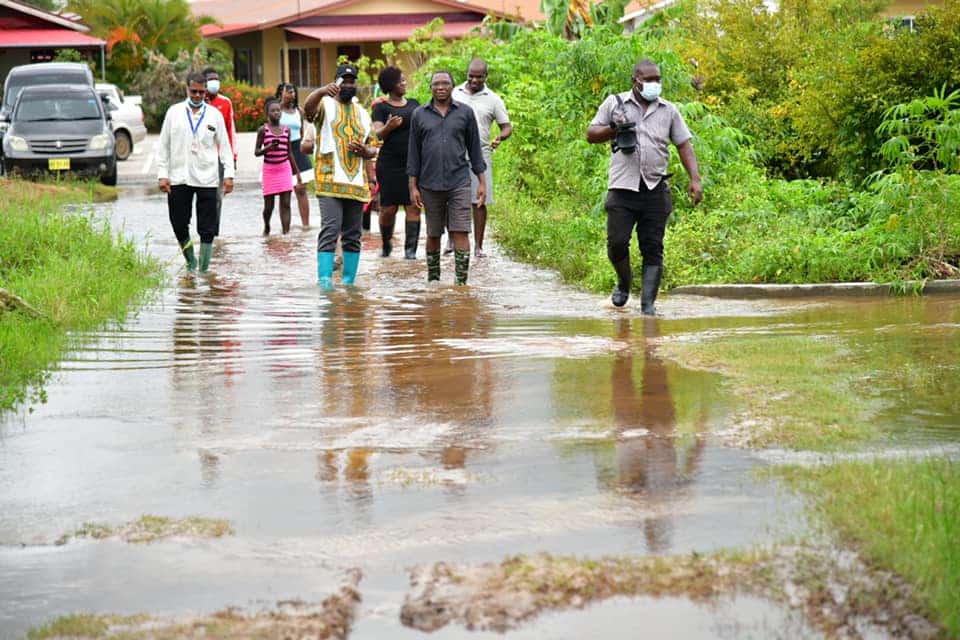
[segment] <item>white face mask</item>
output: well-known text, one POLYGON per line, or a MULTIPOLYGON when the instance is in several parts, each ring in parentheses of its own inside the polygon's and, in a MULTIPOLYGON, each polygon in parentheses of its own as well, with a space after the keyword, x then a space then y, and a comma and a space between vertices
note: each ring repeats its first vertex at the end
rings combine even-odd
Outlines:
POLYGON ((643 82, 642 84, 641 97, 648 102, 652 102, 661 96, 662 86, 660 82, 643 82))

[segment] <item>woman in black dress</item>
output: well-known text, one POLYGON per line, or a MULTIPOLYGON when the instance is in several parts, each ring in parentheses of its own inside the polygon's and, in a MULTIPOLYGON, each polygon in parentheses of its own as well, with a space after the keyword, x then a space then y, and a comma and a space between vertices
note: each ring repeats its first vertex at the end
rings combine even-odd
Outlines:
POLYGON ((380 200, 379 226, 382 234, 382 256, 389 256, 392 250, 392 239, 397 211, 402 204, 405 211, 405 258, 415 260, 420 230, 420 209, 411 202, 406 166, 410 124, 413 111, 420 105, 416 100, 405 98, 407 83, 402 71, 395 67, 386 67, 379 75, 378 81, 381 91, 388 97, 374 106, 372 116, 374 130, 383 143, 379 152, 376 169, 380 200))

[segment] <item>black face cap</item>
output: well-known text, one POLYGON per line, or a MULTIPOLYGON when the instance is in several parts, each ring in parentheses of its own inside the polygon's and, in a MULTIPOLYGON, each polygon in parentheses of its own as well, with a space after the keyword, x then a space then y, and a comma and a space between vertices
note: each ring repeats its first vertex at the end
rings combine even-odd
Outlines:
POLYGON ((346 76, 358 77, 358 71, 356 66, 347 62, 342 64, 338 65, 336 72, 336 78, 340 78, 346 76))

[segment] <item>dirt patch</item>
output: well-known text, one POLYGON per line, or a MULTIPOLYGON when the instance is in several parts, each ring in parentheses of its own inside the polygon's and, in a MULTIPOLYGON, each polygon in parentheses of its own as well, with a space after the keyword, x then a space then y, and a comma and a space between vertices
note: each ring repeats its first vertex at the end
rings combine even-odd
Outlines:
POLYGON ((80 639, 155 640, 203 639, 208 640, 283 640, 295 638, 306 638, 324 640, 342 640, 348 637, 361 599, 358 587, 362 574, 358 568, 348 572, 346 581, 336 592, 318 604, 309 604, 299 600, 281 601, 272 609, 246 615, 238 608, 230 608, 205 616, 173 620, 156 618, 148 615, 125 616, 80 614, 61 617, 28 633, 28 640, 80 639))
POLYGON ((181 519, 176 519, 152 515, 143 515, 137 520, 117 526, 95 523, 86 523, 74 531, 63 535, 56 541, 57 546, 65 544, 73 538, 89 538, 96 539, 119 538, 129 543, 149 543, 169 537, 217 538, 234 534, 232 526, 225 520, 193 516, 181 519))
POLYGON ((860 638, 868 628, 879 628, 897 637, 921 639, 936 638, 942 631, 919 614, 909 587, 892 574, 870 570, 853 553, 812 545, 741 554, 723 553, 662 558, 604 558, 594 560, 544 555, 511 557, 502 562, 474 566, 440 563, 417 567, 411 572, 411 590, 400 613, 403 624, 424 631, 433 631, 453 622, 472 630, 509 631, 544 611, 577 608, 615 596, 687 597, 697 602, 708 602, 725 595, 746 594, 762 597, 802 611, 814 628, 836 638, 860 638))

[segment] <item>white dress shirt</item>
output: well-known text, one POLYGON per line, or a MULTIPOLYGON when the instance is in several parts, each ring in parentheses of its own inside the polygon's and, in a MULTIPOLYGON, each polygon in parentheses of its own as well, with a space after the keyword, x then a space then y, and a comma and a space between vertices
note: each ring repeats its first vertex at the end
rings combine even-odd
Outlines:
POLYGON ((170 107, 164 117, 157 154, 158 179, 169 179, 172 185, 186 185, 196 187, 217 187, 219 183, 219 172, 218 161, 224 165, 224 179, 234 178, 234 163, 228 136, 222 116, 216 108, 205 103, 196 113, 191 109, 186 100, 170 107))

